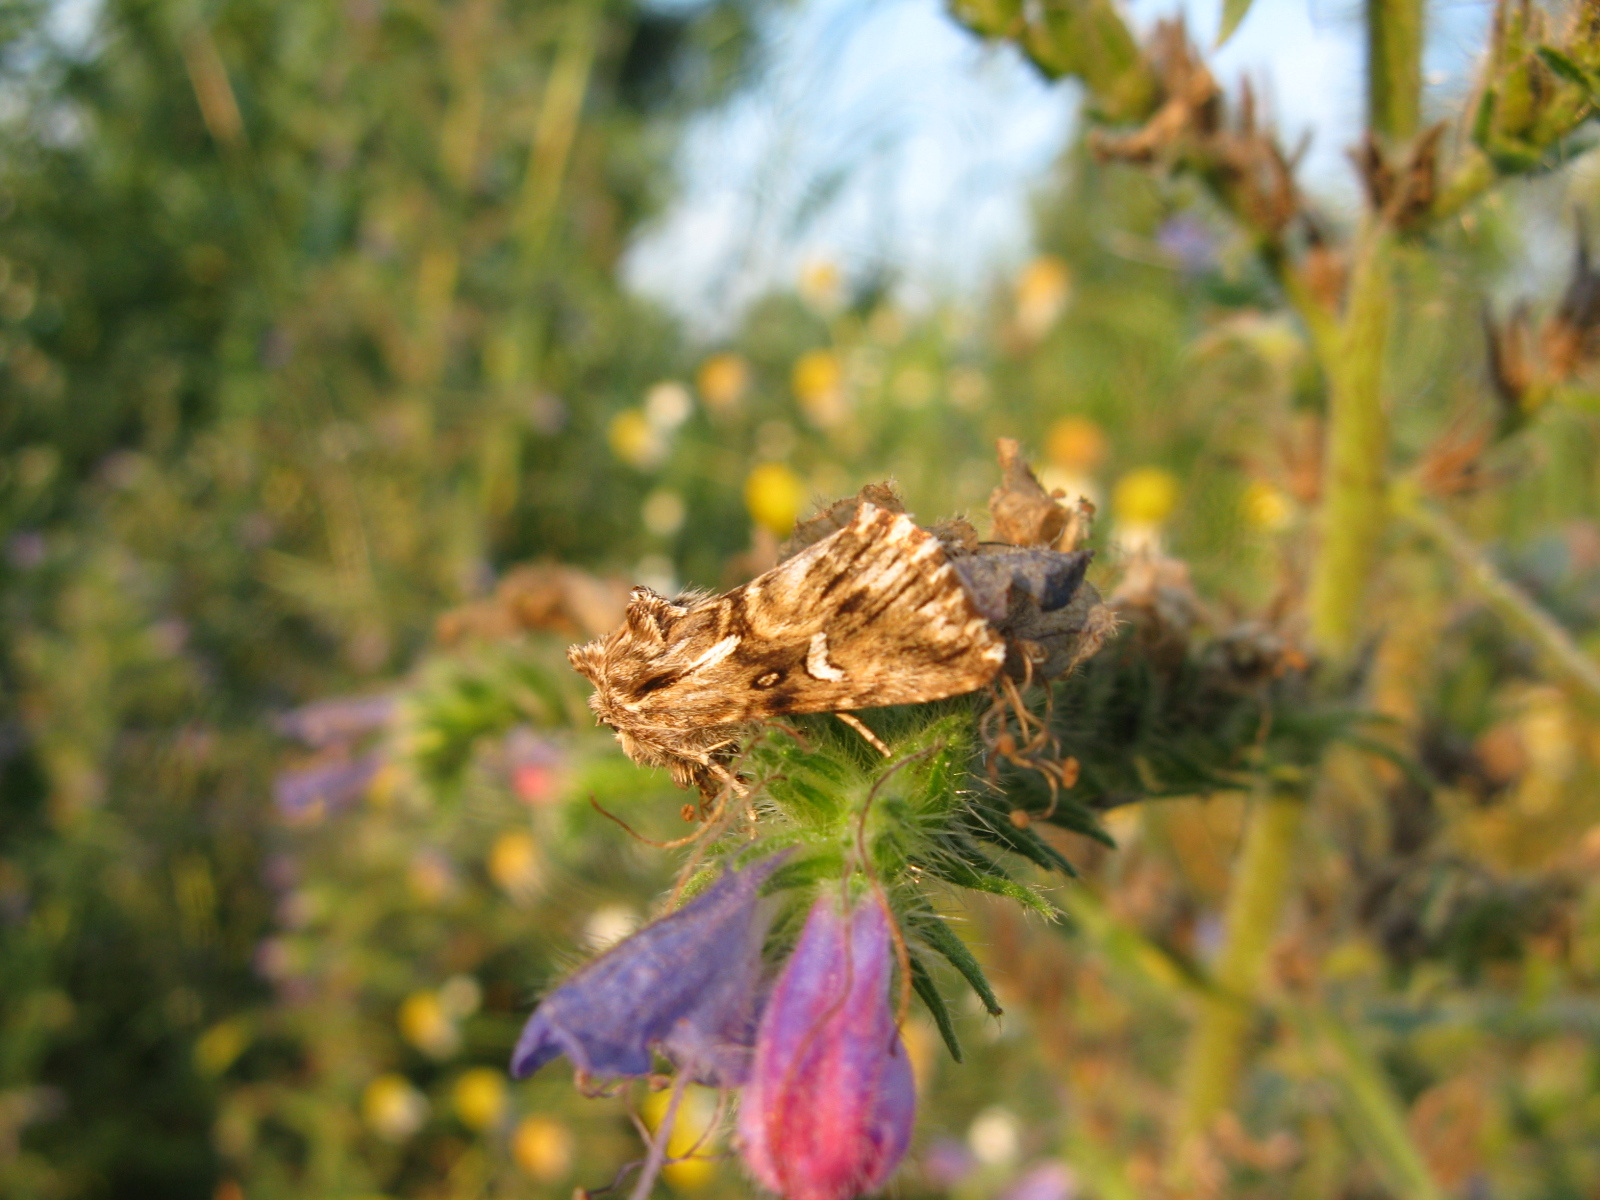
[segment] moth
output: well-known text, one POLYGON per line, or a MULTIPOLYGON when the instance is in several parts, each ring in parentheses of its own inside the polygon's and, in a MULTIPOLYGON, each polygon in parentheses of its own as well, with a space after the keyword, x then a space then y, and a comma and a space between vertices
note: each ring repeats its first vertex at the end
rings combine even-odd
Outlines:
POLYGON ((632 590, 623 625, 608 635, 568 651, 571 664, 595 685, 589 705, 637 763, 666 767, 680 786, 697 786, 707 796, 732 778, 727 766, 748 723, 761 718, 932 701, 977 690, 991 681, 1008 659, 1007 619, 1064 609, 1077 594, 1089 556, 1007 546, 989 554, 975 542, 944 541, 903 514, 867 499, 864 492, 846 523, 744 586, 720 595, 688 593, 671 600, 641 586, 632 590))

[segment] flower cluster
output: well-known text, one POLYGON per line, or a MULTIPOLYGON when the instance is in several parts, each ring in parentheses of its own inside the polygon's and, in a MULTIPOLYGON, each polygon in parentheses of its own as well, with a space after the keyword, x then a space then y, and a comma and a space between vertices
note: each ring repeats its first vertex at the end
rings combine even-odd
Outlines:
MULTIPOLYGON (((790 1200, 846 1200, 884 1184, 908 1149, 914 1110, 914 1081, 889 998, 894 933, 892 914, 874 893, 851 905, 829 892, 816 897, 797 945, 773 983, 764 977, 761 952, 766 926, 758 893, 788 855, 779 853, 723 876, 693 900, 620 943, 550 993, 530 1017, 514 1052, 512 1074, 524 1077, 563 1053, 584 1078, 602 1081, 649 1076, 658 1054, 676 1067, 680 1078, 721 1088, 744 1087, 739 1124, 744 1159, 757 1180, 790 1200)), ((660 1155, 653 1155, 634 1195, 646 1196, 660 1155)))

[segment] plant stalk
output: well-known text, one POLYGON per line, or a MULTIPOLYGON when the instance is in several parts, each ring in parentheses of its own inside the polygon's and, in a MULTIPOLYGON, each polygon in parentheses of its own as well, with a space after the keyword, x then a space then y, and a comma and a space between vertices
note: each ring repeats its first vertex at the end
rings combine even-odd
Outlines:
POLYGON ((1255 999, 1289 886, 1294 855, 1305 807, 1300 793, 1282 788, 1269 791, 1251 808, 1242 852, 1226 905, 1223 945, 1212 973, 1212 990, 1203 998, 1200 1016, 1187 1048, 1180 1084, 1180 1105, 1175 1129, 1179 1168, 1191 1160, 1192 1150, 1232 1102, 1251 1024, 1257 1012, 1255 999))
POLYGON ((1414 137, 1420 127, 1421 69, 1424 29, 1423 0, 1367 0, 1368 98, 1368 127, 1381 138, 1393 142, 1404 142, 1414 137))
POLYGON ((1368 582, 1375 568, 1387 522, 1386 475, 1389 427, 1381 390, 1390 313, 1390 293, 1394 234, 1374 224, 1362 238, 1351 280, 1346 315, 1338 342, 1339 361, 1324 364, 1331 385, 1321 515, 1321 544, 1311 583, 1310 606, 1311 633, 1318 649, 1336 660, 1349 654, 1357 636, 1368 582))
POLYGON ((1402 517, 1444 550, 1496 610, 1511 625, 1527 634, 1570 681, 1580 686, 1591 695, 1600 699, 1600 664, 1579 645, 1573 636, 1520 587, 1500 573, 1493 562, 1446 516, 1420 499, 1401 508, 1402 517))

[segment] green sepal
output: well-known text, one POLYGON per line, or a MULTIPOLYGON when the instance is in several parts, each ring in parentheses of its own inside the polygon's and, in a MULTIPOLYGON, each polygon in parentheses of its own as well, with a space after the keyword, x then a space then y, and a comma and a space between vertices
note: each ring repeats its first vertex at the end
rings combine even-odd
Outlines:
MULTIPOLYGON (((764 891, 773 892, 811 887, 825 880, 838 878, 843 870, 843 856, 838 850, 820 849, 808 854, 798 855, 774 872, 764 891)), ((804 839, 798 836, 786 839, 780 837, 764 839, 760 845, 762 854, 782 848, 782 843, 805 845, 804 839)))
POLYGON ((1251 6, 1251 0, 1224 0, 1221 24, 1214 49, 1220 49, 1229 39, 1247 14, 1251 6))
POLYGON ((1080 804, 1063 800, 1049 816, 1041 813, 1032 814, 1035 818, 1082 835, 1113 849, 1118 848, 1115 839, 1105 828, 1094 811, 1080 804))
POLYGON ((1047 916, 1054 917, 1054 911, 1033 890, 1018 883, 974 847, 957 844, 945 848, 954 852, 920 860, 919 864, 931 875, 959 887, 1011 898, 1047 916))
POLYGON ((962 1063, 963 1057, 950 1013, 930 974, 924 965, 915 955, 909 957, 912 988, 921 999, 931 1015, 949 1053, 957 1063, 962 1063))
POLYGON ((940 917, 930 912, 909 916, 908 922, 913 930, 927 945, 945 958, 965 979, 982 1002, 987 1012, 993 1016, 1001 1016, 1003 1011, 975 957, 961 940, 940 917))
POLYGON ((1054 870, 1074 879, 1078 874, 1073 864, 1030 829, 1019 828, 1011 823, 1009 815, 987 808, 970 825, 974 835, 1012 851, 1028 859, 1047 871, 1054 870))

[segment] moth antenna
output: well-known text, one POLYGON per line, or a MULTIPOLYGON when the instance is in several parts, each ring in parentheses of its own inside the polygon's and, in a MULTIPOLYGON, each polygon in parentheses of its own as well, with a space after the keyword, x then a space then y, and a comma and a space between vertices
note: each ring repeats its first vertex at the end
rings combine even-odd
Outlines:
POLYGON ((673 849, 690 843, 703 836, 705 826, 694 834, 679 839, 663 842, 650 839, 638 833, 619 817, 605 809, 592 794, 589 799, 592 807, 603 816, 620 826, 629 836, 642 843, 658 849, 673 849))
POLYGON ((847 712, 838 712, 831 714, 854 730, 886 759, 892 757, 890 750, 872 730, 852 714, 847 712))

